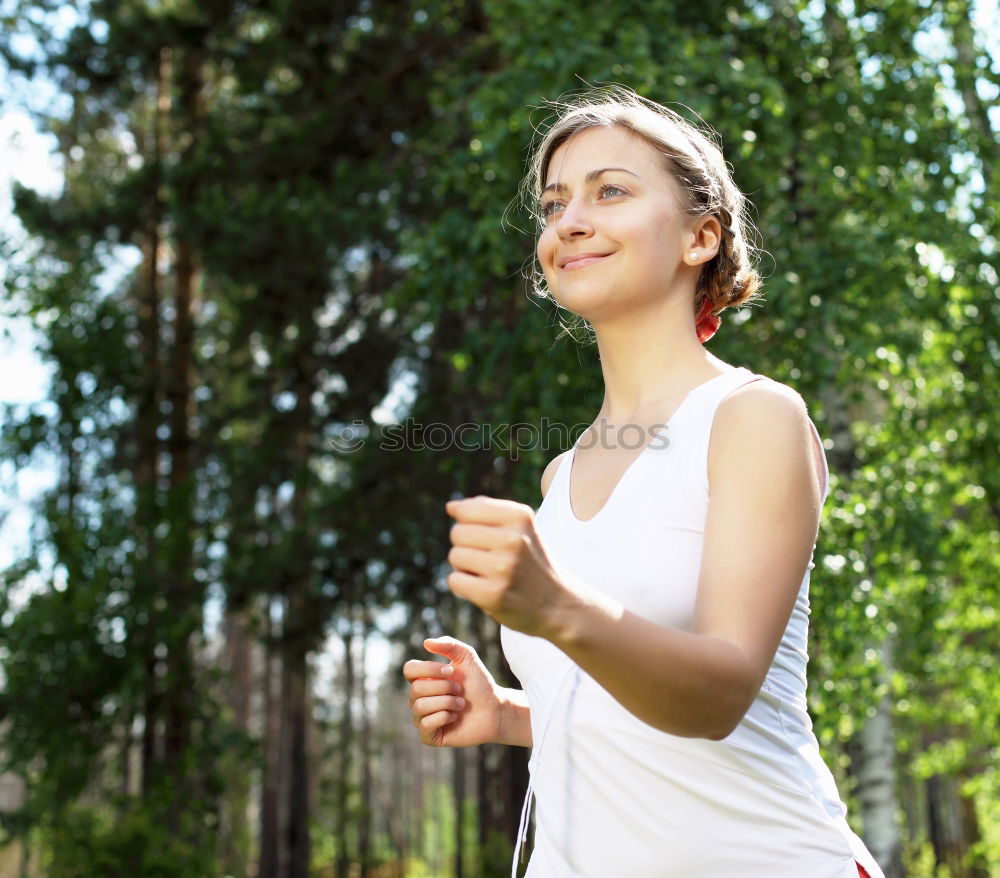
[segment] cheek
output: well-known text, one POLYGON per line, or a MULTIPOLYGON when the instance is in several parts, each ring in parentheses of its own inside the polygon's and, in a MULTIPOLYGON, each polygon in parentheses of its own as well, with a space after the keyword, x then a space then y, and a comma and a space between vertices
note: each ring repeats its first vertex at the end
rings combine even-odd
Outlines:
POLYGON ((548 272, 552 264, 554 258, 555 240, 555 236, 551 229, 544 229, 539 237, 536 246, 536 255, 543 271, 548 272))
POLYGON ((665 269, 676 261, 680 246, 680 236, 669 224, 661 221, 654 221, 632 228, 629 238, 634 244, 632 255, 644 265, 665 269))
POLYGON ((551 252, 552 245, 550 241, 549 229, 543 229, 537 240, 536 247, 536 254, 540 261, 544 261, 545 256, 551 252))

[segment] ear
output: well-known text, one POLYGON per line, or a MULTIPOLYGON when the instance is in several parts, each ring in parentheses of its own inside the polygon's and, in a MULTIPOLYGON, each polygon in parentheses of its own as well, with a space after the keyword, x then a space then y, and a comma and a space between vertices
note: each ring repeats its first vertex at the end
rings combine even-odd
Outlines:
POLYGON ((691 227, 688 250, 696 250, 699 255, 699 263, 707 262, 717 254, 721 245, 722 232, 721 224, 715 215, 698 218, 691 227))

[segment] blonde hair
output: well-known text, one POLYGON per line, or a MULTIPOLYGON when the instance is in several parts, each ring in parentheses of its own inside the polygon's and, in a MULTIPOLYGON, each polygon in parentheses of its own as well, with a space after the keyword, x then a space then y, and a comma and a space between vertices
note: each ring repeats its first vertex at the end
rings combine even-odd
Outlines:
MULTIPOLYGON (((551 159, 558 147, 586 128, 618 126, 645 140, 665 158, 665 166, 683 193, 685 211, 692 219, 715 215, 721 226, 721 241, 718 254, 701 268, 694 296, 694 310, 697 314, 707 297, 714 315, 759 297, 761 279, 757 269, 759 248, 753 243, 758 234, 747 212, 752 205, 736 185, 721 149, 721 137, 708 125, 695 126, 674 111, 642 97, 626 87, 596 87, 569 99, 548 104, 556 110, 555 120, 540 132, 541 138, 534 147, 521 193, 530 200, 530 210, 541 225, 538 205, 551 159)), ((544 276, 536 267, 534 279, 535 293, 547 297, 544 276)))

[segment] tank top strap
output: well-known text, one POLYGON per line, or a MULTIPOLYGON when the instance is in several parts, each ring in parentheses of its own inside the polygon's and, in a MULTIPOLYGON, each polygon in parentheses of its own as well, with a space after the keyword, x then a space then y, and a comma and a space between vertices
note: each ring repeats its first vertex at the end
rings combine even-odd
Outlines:
POLYGON ((729 373, 719 376, 696 390, 687 401, 680 413, 679 423, 672 430, 672 440, 678 445, 677 449, 684 461, 683 467, 699 494, 707 498, 709 488, 708 475, 708 451, 715 415, 721 403, 729 394, 748 384, 767 379, 744 367, 738 367, 729 373))
MULTIPOLYGON (((683 411, 683 425, 679 425, 677 433, 683 430, 689 449, 694 458, 687 461, 704 491, 708 492, 708 451, 715 415, 723 400, 734 391, 753 382, 771 379, 743 367, 738 367, 731 372, 712 381, 702 388, 703 392, 694 395, 683 411)), ((814 423, 810 417, 809 425, 817 450, 822 472, 821 479, 822 483, 821 494, 824 502, 829 492, 829 469, 822 440, 814 423)))
POLYGON ((712 380, 700 388, 695 389, 700 392, 693 393, 684 408, 684 417, 693 424, 704 426, 713 423, 715 413, 724 398, 739 388, 756 381, 767 380, 765 376, 756 374, 744 367, 739 367, 712 380))

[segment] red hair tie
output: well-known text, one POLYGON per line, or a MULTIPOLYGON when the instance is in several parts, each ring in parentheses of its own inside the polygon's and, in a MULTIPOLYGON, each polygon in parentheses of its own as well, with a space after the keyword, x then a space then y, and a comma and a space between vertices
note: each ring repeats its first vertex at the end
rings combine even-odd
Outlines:
POLYGON ((695 318, 695 323, 697 335, 700 343, 704 344, 715 335, 721 324, 721 318, 710 313, 713 306, 710 299, 706 297, 695 318))

